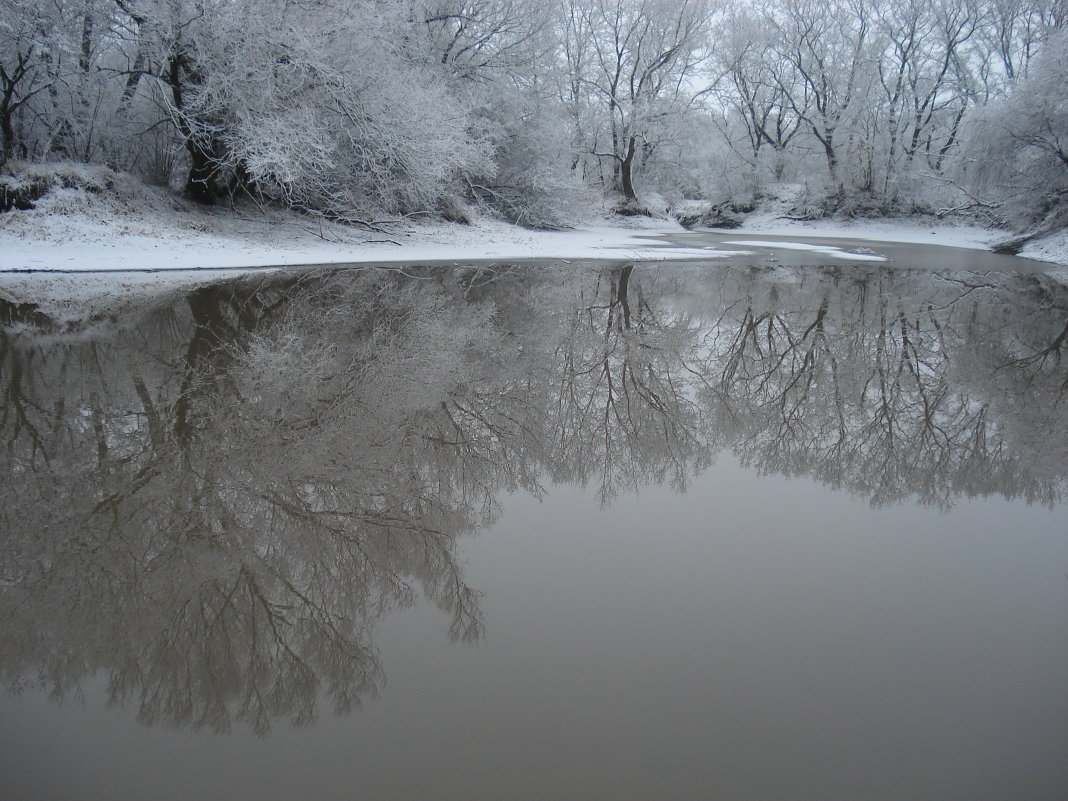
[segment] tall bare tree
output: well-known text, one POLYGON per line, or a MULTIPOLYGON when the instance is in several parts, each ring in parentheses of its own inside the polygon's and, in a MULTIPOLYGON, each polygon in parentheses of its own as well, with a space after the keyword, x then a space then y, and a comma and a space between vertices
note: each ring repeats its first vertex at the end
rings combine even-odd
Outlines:
POLYGON ((629 200, 636 199, 635 176, 640 164, 654 153, 667 120, 684 112, 693 92, 688 82, 707 56, 706 41, 712 18, 712 7, 707 0, 570 0, 562 21, 562 35, 568 69, 567 84, 573 119, 590 121, 597 129, 583 132, 586 146, 592 155, 610 160, 614 187, 629 200))

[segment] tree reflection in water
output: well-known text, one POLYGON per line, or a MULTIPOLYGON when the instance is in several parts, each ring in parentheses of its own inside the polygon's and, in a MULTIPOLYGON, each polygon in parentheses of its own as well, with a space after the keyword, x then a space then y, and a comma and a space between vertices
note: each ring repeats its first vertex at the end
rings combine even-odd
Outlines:
POLYGON ((14 688, 40 682, 60 699, 76 693, 84 679, 103 673, 114 702, 136 701, 141 721, 226 730, 236 721, 265 733, 276 719, 309 724, 322 697, 344 712, 378 690, 385 678, 371 637, 377 619, 424 596, 449 614, 451 638, 474 641, 483 632, 478 593, 464 583, 456 538, 496 519, 501 493, 563 481, 590 486, 603 502, 654 481, 681 489, 723 449, 763 472, 805 475, 884 504, 911 499, 947 508, 960 496, 999 494, 1048 504, 1064 499, 1068 420, 1062 406, 1068 387, 1068 292, 1040 276, 948 274, 856 268, 817 270, 632 265, 600 268, 459 270, 408 277, 390 271, 328 272, 240 280, 198 288, 117 324, 74 332, 50 330, 46 318, 10 316, 0 347, 6 475, 1 500, 3 678, 14 688))

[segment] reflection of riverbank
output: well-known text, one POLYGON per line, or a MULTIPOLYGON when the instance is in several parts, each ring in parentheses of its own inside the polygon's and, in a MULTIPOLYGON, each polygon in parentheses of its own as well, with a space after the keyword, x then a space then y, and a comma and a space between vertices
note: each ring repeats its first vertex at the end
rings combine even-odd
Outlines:
MULTIPOLYGON (((816 447, 830 435, 853 446, 875 412, 898 415, 885 423, 888 446, 902 444, 901 423, 918 442, 905 455, 946 445, 962 419, 948 409, 956 397, 964 410, 981 410, 982 431, 968 434, 987 442, 991 425, 1000 436, 1033 407, 1040 416, 1058 405, 1066 289, 1043 275, 937 272, 857 265, 797 270, 774 263, 756 267, 563 264, 555 267, 489 266, 449 270, 428 267, 397 270, 275 272, 164 294, 99 313, 75 326, 52 320, 29 304, 2 307, 13 327, 7 339, 8 373, 21 376, 37 371, 35 391, 47 393, 60 386, 84 398, 86 380, 101 387, 93 392, 128 410, 143 405, 143 393, 128 390, 131 365, 146 364, 145 386, 171 387, 167 407, 181 409, 198 399, 187 388, 201 386, 204 369, 219 370, 232 383, 234 369, 255 372, 252 353, 275 361, 278 336, 301 342, 333 342, 341 353, 366 351, 364 340, 388 319, 403 320, 429 302, 427 313, 454 336, 464 331, 483 344, 467 361, 482 386, 520 379, 574 395, 574 379, 560 363, 577 367, 596 403, 606 402, 625 432, 635 433, 636 411, 648 407, 660 415, 693 417, 684 426, 667 428, 694 437, 696 451, 732 447, 756 441, 754 425, 763 413, 785 414, 787 402, 816 447), (320 317, 332 318, 337 299, 383 288, 404 289, 385 318, 374 316, 363 331, 356 311, 343 328, 316 329, 320 317), (85 370, 87 347, 100 373, 48 373, 73 358, 85 370), (509 319, 484 326, 489 309, 509 309, 509 319), (159 372, 159 364, 186 365, 168 378, 159 372), (31 350, 50 355, 17 365, 31 350), (518 344, 523 362, 501 351, 518 344), (868 397, 878 383, 888 397, 868 397), (988 407, 1005 404, 993 417, 988 407), (146 341, 153 357, 145 363, 146 341)), ((309 370, 339 374, 317 344, 297 359, 309 370)), ((425 342, 408 344, 428 359, 444 362, 442 335, 427 335, 425 342)), ((536 430, 529 405, 509 412, 529 431, 536 430)), ((769 423, 767 433, 781 446, 797 428, 781 429, 769 423)), ((224 382, 209 397, 222 404, 233 391, 224 382)), ((450 392, 446 383, 430 394, 433 405, 450 392)), ((631 449, 646 456, 656 451, 651 441, 631 449)), ((547 397, 546 405, 561 409, 562 398, 547 397)), ((35 409, 51 403, 46 396, 34 400, 35 409)))
MULTIPOLYGON (((639 250, 651 258, 649 266, 666 260, 675 263, 678 254, 702 254, 705 259, 717 252, 721 256, 706 262, 707 269, 742 268, 752 265, 796 266, 820 269, 830 266, 864 266, 875 262, 901 269, 1020 273, 1043 273, 1068 285, 1068 271, 1059 271, 1041 262, 955 246, 934 246, 900 242, 872 241, 859 238, 820 238, 803 236, 804 228, 795 236, 735 231, 719 232, 650 230, 625 232, 637 249, 615 245, 598 252, 598 258, 463 258, 463 265, 486 271, 514 265, 532 268, 568 267, 575 270, 642 262, 625 256, 639 250)), ((181 292, 198 285, 228 280, 243 274, 265 276, 272 273, 302 273, 322 269, 373 270, 395 271, 402 274, 430 267, 448 271, 457 266, 457 260, 434 257, 411 262, 385 261, 325 265, 316 263, 213 269, 129 270, 123 268, 98 271, 0 273, 0 326, 21 321, 31 314, 45 314, 62 326, 82 326, 86 321, 116 319, 150 304, 157 304, 166 293, 181 292)), ((688 266, 702 262, 691 257, 680 260, 688 266)))
POLYGON ((805 476, 879 506, 915 501, 946 509, 961 499, 989 495, 1053 505, 1065 500, 1068 425, 1061 408, 1068 383, 1062 352, 1068 345, 1068 290, 1044 276, 942 273, 847 265, 834 269, 622 264, 592 267, 330 271, 259 275, 176 292, 74 332, 29 316, 0 339, 6 479, 0 491, 6 657, 0 669, 14 683, 35 677, 62 696, 98 670, 109 674, 115 699, 137 702, 144 720, 224 729, 235 719, 264 730, 275 718, 305 722, 324 692, 343 710, 377 689, 383 676, 372 638, 377 620, 423 595, 448 614, 453 639, 478 639, 482 628, 478 591, 465 583, 459 538, 497 519, 502 495, 519 489, 537 496, 553 483, 587 486, 604 504, 656 484, 682 491, 725 451, 762 474, 805 476))

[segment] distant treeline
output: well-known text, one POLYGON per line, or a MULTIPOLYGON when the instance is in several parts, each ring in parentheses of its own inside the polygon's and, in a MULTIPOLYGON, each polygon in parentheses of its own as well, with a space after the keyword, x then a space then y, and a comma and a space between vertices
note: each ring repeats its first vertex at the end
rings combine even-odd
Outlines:
POLYGON ((1023 226, 1056 220, 1068 187, 1068 0, 584 0, 0 0, 0 155, 10 173, 23 161, 69 160, 100 163, 178 188, 203 203, 241 194, 368 226, 402 215, 463 216, 465 206, 477 205, 518 223, 539 226, 565 225, 598 192, 616 193, 632 209, 662 200, 754 198, 774 181, 802 184, 797 213, 964 213, 1023 226))

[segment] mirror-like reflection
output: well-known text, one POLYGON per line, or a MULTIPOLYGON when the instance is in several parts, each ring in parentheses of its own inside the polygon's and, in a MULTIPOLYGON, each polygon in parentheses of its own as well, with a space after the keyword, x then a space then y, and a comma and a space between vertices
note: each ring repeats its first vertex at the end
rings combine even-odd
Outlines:
POLYGON ((407 273, 374 270, 262 276, 206 286, 166 298, 128 318, 62 331, 35 310, 8 314, 0 343, 5 480, 0 488, 2 676, 10 686, 44 685, 59 699, 76 696, 83 681, 103 674, 114 702, 135 704, 141 722, 226 730, 238 722, 265 733, 276 720, 308 725, 324 699, 342 713, 379 690, 385 677, 372 637, 377 620, 424 597, 449 614, 451 638, 477 641, 483 630, 478 591, 465 583, 456 538, 494 521, 502 493, 573 482, 593 489, 602 502, 653 483, 681 489, 722 451, 763 472, 809 476, 880 505, 912 500, 948 509, 957 498, 993 494, 1047 504, 1063 502, 1068 464, 1068 364, 1068 290, 1040 275, 932 274, 911 270, 744 268, 640 264, 590 269, 489 268, 407 273))

